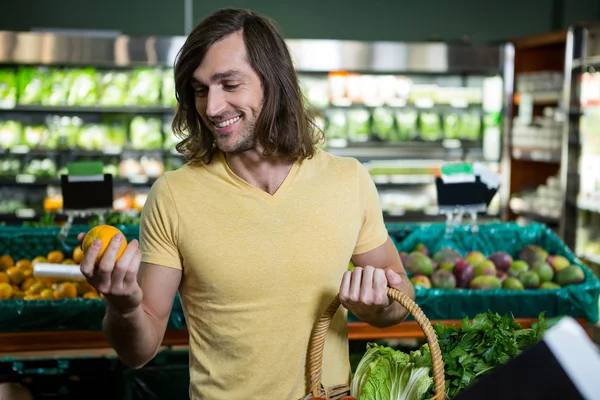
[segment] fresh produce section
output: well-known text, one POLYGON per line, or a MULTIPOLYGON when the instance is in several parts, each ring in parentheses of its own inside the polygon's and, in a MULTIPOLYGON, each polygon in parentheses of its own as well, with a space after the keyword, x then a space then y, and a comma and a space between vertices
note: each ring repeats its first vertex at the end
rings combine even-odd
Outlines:
POLYGON ((402 252, 400 254, 406 269, 411 275, 411 282, 424 288, 489 290, 494 289, 516 290, 535 289, 541 290, 558 289, 568 285, 582 283, 585 278, 583 271, 580 266, 571 264, 566 257, 559 255, 549 255, 547 251, 537 245, 526 245, 520 250, 515 259, 509 254, 501 251, 493 252, 486 257, 481 251, 471 251, 462 256, 452 248, 441 248, 430 257, 426 245, 420 244, 409 254, 402 252))
MULTIPOLYGON (((445 367, 446 394, 452 399, 481 377, 495 368, 507 362, 540 340, 547 329, 549 321, 541 314, 535 327, 524 329, 511 316, 504 316, 491 312, 475 315, 472 320, 465 318, 457 325, 446 326, 438 323, 433 326, 440 348, 445 367)), ((358 400, 395 400, 399 399, 414 400, 430 399, 433 394, 431 356, 428 344, 424 344, 417 350, 408 353, 374 343, 369 343, 366 351, 359 363, 351 381, 351 395, 358 400)))
POLYGON ((82 261, 84 253, 80 247, 76 247, 72 253, 66 254, 59 250, 53 250, 46 254, 37 256, 30 260, 23 258, 15 261, 11 255, 7 254, 0 256, 0 300, 57 300, 78 298, 89 299, 97 299, 103 297, 95 288, 86 282, 37 278, 33 277, 33 267, 38 263, 49 263, 71 265, 75 268, 82 261))

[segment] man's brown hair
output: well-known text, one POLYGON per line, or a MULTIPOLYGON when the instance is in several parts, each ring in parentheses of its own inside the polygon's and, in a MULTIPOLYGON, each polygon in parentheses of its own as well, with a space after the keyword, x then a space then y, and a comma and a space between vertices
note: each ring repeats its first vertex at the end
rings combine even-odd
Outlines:
POLYGON ((173 129, 176 135, 184 139, 175 147, 190 161, 199 161, 209 163, 217 150, 214 137, 196 110, 194 91, 190 83, 194 72, 202 62, 210 46, 216 42, 236 32, 242 32, 249 64, 258 75, 262 84, 264 97, 261 111, 257 119, 255 127, 256 141, 264 150, 263 155, 282 157, 289 160, 298 160, 312 157, 322 137, 322 133, 315 124, 307 110, 290 53, 284 39, 275 26, 268 18, 248 10, 228 8, 219 10, 202 21, 191 33, 180 50, 174 67, 176 96, 178 104, 173 122, 173 129))

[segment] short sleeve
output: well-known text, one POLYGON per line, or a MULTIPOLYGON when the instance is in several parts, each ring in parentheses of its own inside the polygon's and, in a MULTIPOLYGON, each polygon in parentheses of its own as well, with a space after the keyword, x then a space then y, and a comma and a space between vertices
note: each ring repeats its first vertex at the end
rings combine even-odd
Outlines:
POLYGON ((142 262, 150 263, 182 270, 182 264, 180 255, 177 244, 178 240, 177 236, 178 230, 178 216, 176 206, 166 177, 164 174, 154 183, 148 195, 141 214, 140 223, 140 248, 142 256, 142 262))
POLYGON ((357 161, 358 175, 358 186, 360 203, 362 215, 362 223, 353 255, 360 254, 373 250, 386 242, 389 236, 383 217, 378 191, 368 171, 364 165, 357 161))

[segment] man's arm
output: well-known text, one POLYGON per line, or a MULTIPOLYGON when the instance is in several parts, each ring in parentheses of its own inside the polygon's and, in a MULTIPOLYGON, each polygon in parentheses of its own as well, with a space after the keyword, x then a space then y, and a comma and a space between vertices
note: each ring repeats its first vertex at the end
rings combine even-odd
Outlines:
POLYGON ((388 298, 385 292, 388 286, 395 288, 414 300, 415 294, 413 286, 407 276, 398 252, 389 236, 387 240, 383 245, 365 253, 354 255, 351 260, 356 267, 352 273, 348 273, 345 278, 348 282, 348 292, 343 294, 344 280, 342 284, 341 294, 342 301, 355 316, 375 327, 385 327, 394 325, 404 320, 408 315, 408 311, 397 302, 388 298))
POLYGON ((141 262, 137 279, 143 294, 142 303, 133 310, 123 313, 106 301, 107 310, 103 323, 103 331, 109 342, 116 351, 119 357, 124 363, 133 368, 140 368, 152 360, 157 353, 163 340, 176 293, 179 287, 182 276, 182 270, 141 262))

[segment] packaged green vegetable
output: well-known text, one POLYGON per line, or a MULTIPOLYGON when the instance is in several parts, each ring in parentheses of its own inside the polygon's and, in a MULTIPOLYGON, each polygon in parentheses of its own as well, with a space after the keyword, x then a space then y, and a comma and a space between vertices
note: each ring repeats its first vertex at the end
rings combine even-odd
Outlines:
POLYGON ((348 111, 348 135, 349 139, 353 142, 365 142, 369 140, 371 132, 370 121, 370 113, 365 109, 353 109, 348 111))
POLYGON ((17 99, 17 78, 15 72, 11 69, 0 69, 0 108, 12 108, 16 105, 17 99))
POLYGON ((374 109, 373 114, 373 134, 377 135, 381 140, 390 141, 394 140, 396 135, 395 128, 394 119, 394 115, 392 111, 388 108, 379 107, 374 109))
POLYGON ((162 136, 161 129, 162 127, 160 119, 156 118, 146 118, 139 116, 137 116, 132 119, 130 127, 130 144, 133 149, 146 150, 156 150, 162 148, 162 136))
POLYGON ((22 130, 21 123, 17 121, 9 120, 4 122, 0 121, 0 148, 9 149, 14 146, 21 144, 22 138, 22 130))
POLYGON ((133 72, 128 93, 127 104, 133 106, 155 106, 160 104, 161 81, 162 77, 161 71, 157 69, 147 68, 141 68, 143 69, 138 69, 133 72))
POLYGON ((21 67, 18 71, 17 77, 18 85, 18 103, 24 105, 41 104, 43 89, 44 82, 47 78, 47 68, 21 67))
POLYGON ((100 83, 100 88, 99 104, 103 106, 122 106, 126 105, 126 100, 127 100, 130 76, 129 78, 129 72, 119 71, 109 71, 101 74, 100 83))
POLYGON ((458 139, 460 136, 461 126, 461 122, 460 115, 454 112, 450 112, 444 116, 444 137, 447 139, 458 139))
POLYGON ((173 69, 166 69, 162 75, 161 99, 163 107, 175 107, 177 104, 177 100, 175 94, 175 88, 174 73, 173 69))
POLYGON ((439 115, 433 112, 424 112, 420 114, 419 123, 419 127, 420 135, 421 139, 429 141, 433 141, 442 139, 442 131, 441 126, 440 119, 439 115))
POLYGON ((69 80, 71 85, 67 100, 67 104, 73 106, 92 106, 97 104, 98 98, 98 88, 96 74, 96 70, 93 68, 87 68, 79 70, 72 70, 67 73, 67 80, 69 80))
POLYGON ((414 110, 407 110, 409 109, 397 111, 395 114, 397 126, 397 141, 408 141, 416 139, 418 129, 417 128, 418 113, 414 110))
POLYGON ((481 115, 477 112, 471 112, 463 114, 461 124, 461 139, 468 140, 477 140, 480 138, 481 130, 481 115))
POLYGON ((77 143, 80 148, 88 150, 100 150, 104 149, 107 144, 108 138, 108 126, 101 124, 87 124, 82 127, 79 133, 78 139, 77 143))
POLYGON ((67 99, 71 83, 69 80, 72 76, 61 69, 52 69, 49 74, 48 78, 44 82, 44 86, 41 101, 43 105, 63 105, 67 104, 67 99))

